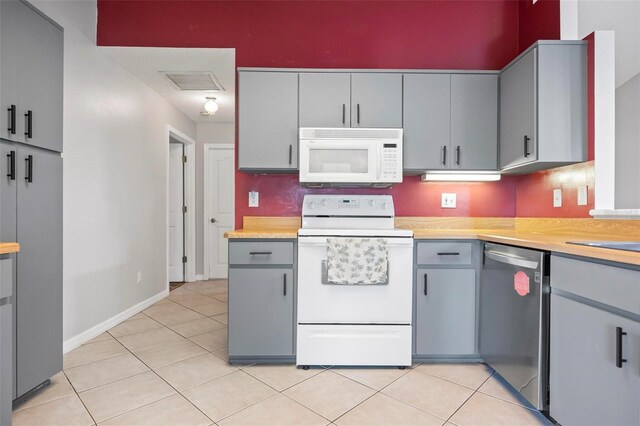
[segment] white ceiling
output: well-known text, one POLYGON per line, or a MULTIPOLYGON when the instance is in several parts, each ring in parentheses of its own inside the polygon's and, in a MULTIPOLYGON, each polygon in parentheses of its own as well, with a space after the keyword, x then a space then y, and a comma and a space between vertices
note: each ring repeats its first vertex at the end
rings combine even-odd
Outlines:
POLYGON ((198 123, 225 122, 235 122, 235 49, 194 48, 162 48, 140 47, 102 47, 104 51, 114 58, 126 69, 159 94, 194 121, 198 123), (160 71, 206 71, 214 74, 225 90, 221 92, 189 91, 179 91, 160 71), (206 96, 214 96, 220 108, 214 116, 201 116, 206 96))

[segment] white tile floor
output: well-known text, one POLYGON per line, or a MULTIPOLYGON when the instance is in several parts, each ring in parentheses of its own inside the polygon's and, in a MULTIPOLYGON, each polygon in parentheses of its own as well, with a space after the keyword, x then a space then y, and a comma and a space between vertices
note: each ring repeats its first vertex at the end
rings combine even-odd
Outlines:
POLYGON ((291 365, 263 366, 232 366, 227 363, 226 280, 187 284, 174 291, 165 299, 65 356, 64 371, 53 378, 52 384, 16 409, 13 416, 14 425, 151 425, 160 426, 213 425, 444 425, 499 425, 550 424, 540 413, 526 407, 521 399, 486 366, 479 364, 423 364, 404 370, 393 368, 315 368, 305 371, 291 365))

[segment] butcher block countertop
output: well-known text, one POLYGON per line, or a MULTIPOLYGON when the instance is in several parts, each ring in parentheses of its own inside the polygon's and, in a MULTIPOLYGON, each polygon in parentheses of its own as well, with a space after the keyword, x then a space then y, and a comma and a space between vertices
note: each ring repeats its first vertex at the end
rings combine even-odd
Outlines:
MULTIPOLYGON (((640 241, 640 220, 576 219, 544 218, 436 218, 396 217, 396 228, 413 230, 415 240, 442 239, 472 239, 561 253, 640 266, 640 253, 567 244, 568 241, 640 241)), ((242 238, 289 239, 297 239, 297 231, 300 226, 300 217, 244 217, 243 229, 227 232, 224 237, 232 239, 242 238)))
POLYGON ((0 255, 6 254, 10 254, 14 253, 19 252, 20 248, 19 244, 14 242, 0 242, 0 255))

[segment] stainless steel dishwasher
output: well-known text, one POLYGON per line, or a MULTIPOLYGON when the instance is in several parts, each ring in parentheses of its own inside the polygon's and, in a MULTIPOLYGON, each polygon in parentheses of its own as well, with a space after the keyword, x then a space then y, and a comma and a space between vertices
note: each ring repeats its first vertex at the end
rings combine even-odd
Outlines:
POLYGON ((529 401, 537 410, 546 411, 548 403, 549 288, 549 253, 499 244, 485 243, 480 290, 480 320, 479 341, 480 353, 484 360, 529 401))

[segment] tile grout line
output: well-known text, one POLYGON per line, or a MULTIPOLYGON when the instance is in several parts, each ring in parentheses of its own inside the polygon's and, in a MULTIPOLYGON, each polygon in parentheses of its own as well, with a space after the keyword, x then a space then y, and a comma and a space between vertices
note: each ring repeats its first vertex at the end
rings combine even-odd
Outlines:
POLYGON ((98 425, 96 420, 91 413, 85 403, 80 396, 75 387, 71 382, 66 374, 63 369, 63 371, 62 372, 65 378, 68 382, 70 385, 76 396, 83 406, 93 422, 94 425, 98 425))
POLYGON ((450 421, 457 412, 477 393, 479 388, 486 383, 493 374, 496 371, 494 370, 478 387, 451 415, 446 419, 445 423, 450 422, 454 424, 456 424, 450 421))

